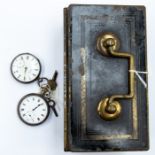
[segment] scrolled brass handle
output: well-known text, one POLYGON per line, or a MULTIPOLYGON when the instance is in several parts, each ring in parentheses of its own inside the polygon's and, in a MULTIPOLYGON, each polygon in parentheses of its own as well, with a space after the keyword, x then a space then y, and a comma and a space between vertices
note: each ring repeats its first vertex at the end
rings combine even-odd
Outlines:
MULTIPOLYGON (((129 94, 123 95, 114 95, 105 98, 100 101, 97 108, 97 111, 101 118, 108 121, 113 120, 119 117, 121 113, 122 109, 122 107, 118 99, 130 99, 134 97, 134 74, 133 72, 129 72, 129 94)), ((129 61, 129 70, 135 70, 134 57, 131 53, 123 52, 119 52, 118 50, 120 46, 120 42, 116 35, 112 33, 102 33, 97 39, 97 49, 102 55, 112 57, 127 58, 129 61)))

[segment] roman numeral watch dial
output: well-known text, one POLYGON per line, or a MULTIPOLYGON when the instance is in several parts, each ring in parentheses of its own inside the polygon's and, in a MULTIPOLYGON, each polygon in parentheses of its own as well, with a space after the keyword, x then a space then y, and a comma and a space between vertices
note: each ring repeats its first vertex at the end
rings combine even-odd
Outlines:
POLYGON ((46 120, 49 115, 50 110, 48 109, 50 109, 49 105, 44 97, 38 94, 32 93, 33 94, 29 94, 23 97, 19 102, 17 110, 18 110, 18 114, 21 120, 28 125, 30 125, 34 126, 38 125, 42 123, 46 120))
POLYGON ((13 60, 11 64, 11 72, 14 78, 18 81, 24 83, 29 83, 35 81, 39 76, 41 72, 41 65, 39 60, 33 55, 29 53, 24 53, 17 55, 13 60))
POLYGON ((43 123, 48 117, 50 112, 50 107, 57 118, 58 114, 55 107, 56 103, 52 98, 52 92, 56 90, 57 84, 56 80, 58 73, 56 70, 51 80, 45 77, 40 78, 41 68, 41 64, 39 60, 33 55, 29 53, 23 53, 16 56, 11 63, 11 72, 14 78, 18 81, 22 83, 29 83, 34 81, 37 80, 38 85, 40 88, 40 92, 38 93, 33 93, 26 95, 19 101, 17 109, 18 115, 19 117, 25 124, 33 126, 39 125, 43 123))

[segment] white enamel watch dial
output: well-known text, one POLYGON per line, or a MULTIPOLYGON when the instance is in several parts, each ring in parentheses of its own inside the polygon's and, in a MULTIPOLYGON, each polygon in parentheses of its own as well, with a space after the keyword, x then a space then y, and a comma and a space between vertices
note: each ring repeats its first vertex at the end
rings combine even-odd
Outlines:
POLYGON ((29 94, 23 97, 20 101, 18 105, 18 114, 21 120, 25 123, 29 125, 33 125, 32 126, 41 124, 42 123, 46 120, 49 114, 49 106, 47 102, 41 95, 32 93, 33 94, 29 94))
POLYGON ((20 54, 14 58, 11 64, 11 72, 14 78, 18 81, 24 83, 28 83, 32 82, 38 78, 40 74, 41 70, 41 65, 39 60, 33 55, 29 53, 22 53, 24 54, 20 54))

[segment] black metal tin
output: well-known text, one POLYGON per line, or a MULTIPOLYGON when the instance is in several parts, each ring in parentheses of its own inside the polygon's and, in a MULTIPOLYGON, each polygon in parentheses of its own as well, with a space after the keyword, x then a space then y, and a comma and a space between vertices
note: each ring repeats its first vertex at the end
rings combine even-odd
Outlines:
MULTIPOLYGON (((96 47, 96 40, 99 35, 104 32, 110 32, 114 33, 119 37, 121 45, 120 47, 120 51, 129 52, 134 55, 135 61, 135 66, 137 71, 143 71, 147 72, 146 33, 146 22, 145 7, 143 6, 92 5, 70 5, 69 7, 64 9, 64 28, 65 32, 64 36, 65 48, 64 56, 65 62, 64 66, 65 74, 65 88, 64 92, 65 100, 65 151, 120 151, 143 150, 148 150, 149 146, 148 129, 148 99, 147 90, 138 78, 139 77, 135 76, 135 95, 134 99, 125 100, 121 100, 123 110, 120 117, 118 119, 111 121, 105 121, 99 117, 96 110, 99 100, 104 97, 114 94, 125 94, 129 92, 128 80, 129 82, 128 75, 129 74, 128 67, 128 61, 124 59, 107 58, 98 53, 96 47), (81 51, 84 51, 84 57, 86 61, 84 71, 81 56, 81 51)), ((147 82, 147 74, 140 76, 147 82)))

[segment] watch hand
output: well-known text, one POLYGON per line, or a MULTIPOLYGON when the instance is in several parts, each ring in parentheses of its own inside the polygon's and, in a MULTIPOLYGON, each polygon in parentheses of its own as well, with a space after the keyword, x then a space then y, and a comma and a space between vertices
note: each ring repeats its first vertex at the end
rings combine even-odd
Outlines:
POLYGON ((26 64, 24 58, 23 60, 24 66, 23 64, 25 72, 26 73, 28 69, 27 64, 27 62, 26 64))
POLYGON ((32 119, 33 123, 34 121, 31 115, 29 113, 29 117, 32 119))
POLYGON ((38 106, 36 106, 36 107, 31 110, 34 111, 39 107, 44 104, 38 104, 38 106))
POLYGON ((28 69, 25 65, 24 70, 24 79, 25 81, 25 77, 28 69))
POLYGON ((24 114, 22 115, 25 116, 27 115, 25 114, 32 112, 30 111, 29 111, 24 114))

